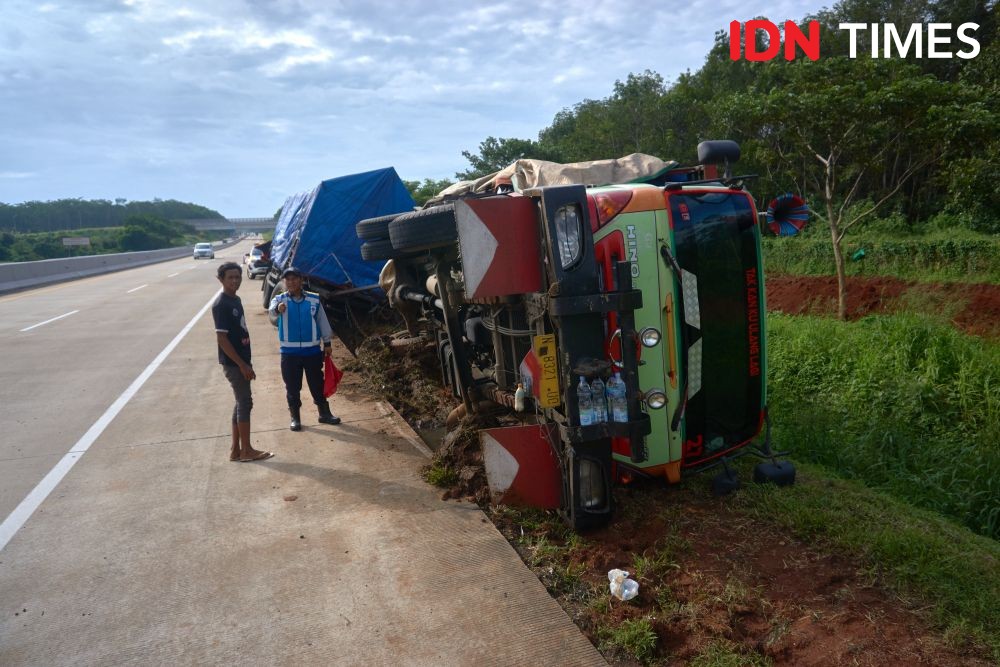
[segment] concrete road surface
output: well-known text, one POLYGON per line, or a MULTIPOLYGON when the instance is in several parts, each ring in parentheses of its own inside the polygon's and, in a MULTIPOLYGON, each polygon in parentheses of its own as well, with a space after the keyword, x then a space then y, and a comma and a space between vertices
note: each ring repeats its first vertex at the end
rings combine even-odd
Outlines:
POLYGON ((228 453, 232 396, 217 364, 211 315, 202 311, 218 290, 213 271, 224 258, 239 261, 247 247, 239 246, 219 254, 214 262, 182 260, 0 297, 0 546, 0 665, 215 664, 308 665, 587 665, 605 662, 475 505, 443 500, 418 477, 426 459, 418 439, 391 409, 361 392, 348 374, 332 405, 345 422, 337 427, 317 425, 312 411, 304 408, 305 432, 289 433, 273 331, 260 307, 259 281, 244 281, 242 291, 255 354, 253 446, 278 453, 264 463, 230 463, 228 453))

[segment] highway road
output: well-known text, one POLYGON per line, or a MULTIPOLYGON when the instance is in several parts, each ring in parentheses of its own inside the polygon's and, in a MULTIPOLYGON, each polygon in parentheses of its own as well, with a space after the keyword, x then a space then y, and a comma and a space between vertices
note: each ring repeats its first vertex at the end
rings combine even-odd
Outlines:
MULTIPOLYGON (((78 443, 140 375, 215 295, 220 287, 214 276, 217 266, 228 258, 239 263, 250 242, 218 252, 215 260, 177 260, 0 297, 0 447, 0 517, 6 517, 78 443)), ((260 301, 253 289, 261 283, 247 281, 242 292, 254 308, 260 301)), ((192 369, 190 381, 203 381, 216 367, 192 369)))
MULTIPOLYGON (((474 503, 445 501, 419 476, 428 451, 397 413, 362 390, 349 372, 332 402, 342 425, 318 425, 313 410, 303 409, 304 431, 289 432, 274 331, 260 305, 259 281, 244 281, 241 291, 252 339, 255 371, 252 444, 278 455, 261 463, 232 463, 228 458, 232 394, 218 367, 212 319, 206 309, 219 289, 214 273, 221 260, 241 258, 247 244, 219 252, 215 261, 180 260, 0 297, 0 573, 0 665, 235 664, 284 665, 607 664, 474 503)), ((342 365, 350 355, 334 346, 342 365)))

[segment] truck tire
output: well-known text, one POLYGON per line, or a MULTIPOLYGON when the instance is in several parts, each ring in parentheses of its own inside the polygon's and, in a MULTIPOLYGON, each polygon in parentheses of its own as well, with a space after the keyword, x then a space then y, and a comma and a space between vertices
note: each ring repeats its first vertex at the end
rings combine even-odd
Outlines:
POLYGON ((778 486, 789 486, 794 484, 796 475, 796 471, 794 465, 788 461, 775 461, 757 464, 754 469, 754 482, 759 484, 768 483, 772 483, 778 486))
POLYGON ((265 275, 262 281, 261 289, 262 293, 262 305, 265 312, 269 307, 269 306, 273 285, 269 282, 268 277, 265 275))
POLYGON ((360 250, 362 259, 368 261, 387 260, 394 257, 393 245, 389 239, 380 239, 376 240, 370 240, 363 243, 360 250))
POLYGON ((366 219, 361 221, 356 224, 356 235, 361 240, 376 240, 389 238, 389 224, 401 214, 393 214, 366 219))
POLYGON ((450 246, 457 240, 457 231, 454 204, 448 204, 401 215, 389 224, 389 232, 393 247, 397 252, 415 252, 450 246))
POLYGON ((262 291, 264 295, 263 302, 264 311, 268 309, 270 305, 270 302, 273 297, 286 291, 285 285, 283 280, 280 280, 272 286, 266 279, 262 287, 262 291))

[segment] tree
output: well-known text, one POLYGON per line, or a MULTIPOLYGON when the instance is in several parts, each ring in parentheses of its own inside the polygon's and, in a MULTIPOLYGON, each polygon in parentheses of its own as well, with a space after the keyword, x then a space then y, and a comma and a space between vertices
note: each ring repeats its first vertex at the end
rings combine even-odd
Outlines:
POLYGON ((122 227, 129 216, 148 214, 163 219, 173 220, 223 217, 220 213, 202 206, 173 200, 136 201, 130 202, 118 197, 115 201, 104 200, 62 199, 48 202, 32 201, 14 205, 0 204, 0 228, 24 232, 41 231, 74 230, 83 228, 122 227))
POLYGON ((638 152, 658 155, 664 146, 668 131, 663 112, 666 90, 662 75, 646 69, 641 75, 629 74, 625 81, 616 80, 609 104, 609 112, 614 121, 612 126, 619 137, 620 150, 614 154, 601 157, 619 157, 623 154, 638 152))
POLYGON ((838 315, 846 318, 846 279, 842 243, 846 233, 888 203, 916 174, 927 174, 927 168, 981 124, 982 118, 969 118, 955 88, 900 61, 836 58, 774 66, 769 75, 760 77, 750 92, 733 96, 726 107, 733 126, 766 150, 757 154, 771 154, 774 170, 816 193, 823 205, 813 213, 829 226, 838 280, 838 315), (853 206, 867 200, 866 206, 853 206))
POLYGON ((539 142, 545 154, 554 156, 553 161, 569 163, 597 159, 619 153, 621 148, 614 132, 614 123, 607 100, 584 100, 570 109, 564 109, 557 114, 550 126, 539 133, 539 142))
POLYGON ((515 138, 496 138, 489 135, 479 146, 479 154, 474 154, 469 151, 462 151, 462 155, 470 162, 472 168, 466 171, 456 173, 456 177, 460 180, 473 180, 491 174, 508 166, 516 160, 524 158, 539 158, 539 145, 534 141, 515 138))
POLYGON ((445 179, 437 180, 426 178, 421 182, 404 180, 403 182, 418 206, 422 206, 427 201, 452 184, 452 181, 445 179))

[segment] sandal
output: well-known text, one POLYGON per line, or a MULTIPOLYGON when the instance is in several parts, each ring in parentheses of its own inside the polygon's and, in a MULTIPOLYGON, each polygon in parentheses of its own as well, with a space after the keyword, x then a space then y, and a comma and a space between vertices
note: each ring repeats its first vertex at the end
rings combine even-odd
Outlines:
POLYGON ((250 458, 242 458, 238 460, 241 462, 251 462, 262 461, 274 457, 274 453, 267 451, 258 451, 255 455, 250 458))

